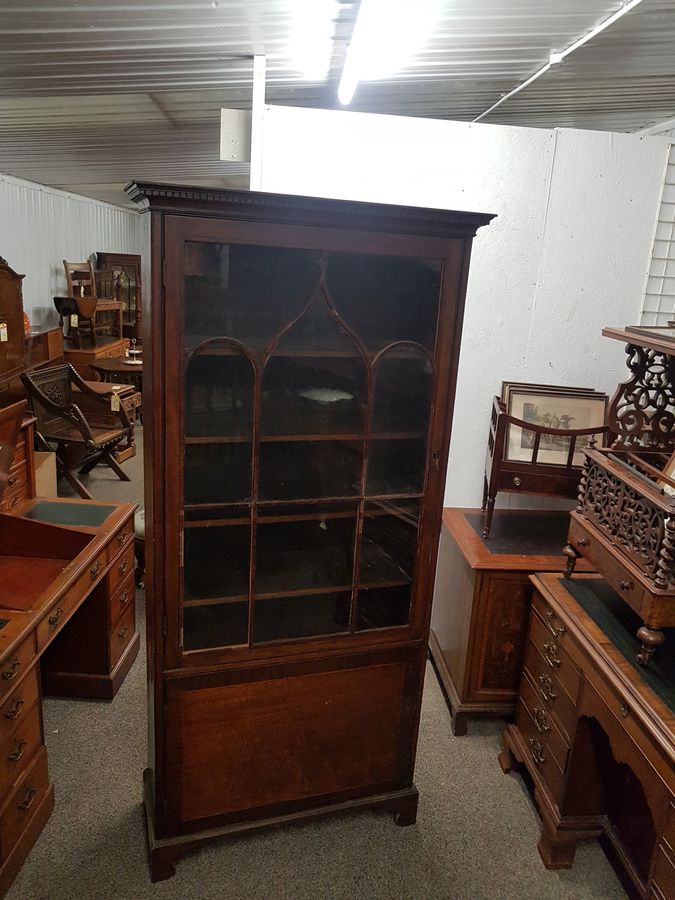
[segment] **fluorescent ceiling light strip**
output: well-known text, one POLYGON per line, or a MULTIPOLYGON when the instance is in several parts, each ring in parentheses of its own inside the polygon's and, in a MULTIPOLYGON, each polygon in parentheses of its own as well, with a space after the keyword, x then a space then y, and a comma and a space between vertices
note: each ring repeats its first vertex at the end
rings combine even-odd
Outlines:
POLYGON ((559 52, 551 52, 548 63, 520 85, 502 97, 488 109, 471 121, 478 122, 489 114, 502 104, 529 85, 552 67, 560 62, 566 57, 585 44, 598 34, 636 7, 643 0, 631 0, 621 6, 617 11, 565 49, 559 52))

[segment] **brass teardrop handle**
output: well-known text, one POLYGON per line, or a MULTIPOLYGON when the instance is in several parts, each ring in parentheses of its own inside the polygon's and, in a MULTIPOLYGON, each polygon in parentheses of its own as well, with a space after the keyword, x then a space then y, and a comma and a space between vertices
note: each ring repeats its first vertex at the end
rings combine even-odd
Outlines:
POLYGON ((127 590, 120 595, 119 599, 120 605, 124 605, 128 602, 129 598, 129 591, 127 590))
POLYGON ((621 590, 633 590, 634 586, 634 584, 632 580, 628 580, 628 581, 625 580, 620 582, 620 586, 621 590))
POLYGON ((96 579, 102 567, 102 562, 98 561, 95 565, 90 568, 90 573, 92 580, 96 579))
POLYGON ((125 531, 120 532, 117 536, 118 543, 121 545, 124 544, 129 536, 129 532, 125 531))
POLYGON ((51 628, 55 628, 60 622, 64 615, 64 611, 62 608, 58 608, 55 614, 49 617, 48 623, 51 628))
POLYGON ((19 805, 19 809, 24 811, 29 809, 33 804, 35 797, 37 793, 37 789, 31 786, 27 786, 24 798, 19 805))
POLYGON ((16 744, 16 749, 9 754, 7 758, 9 762, 17 762, 22 758, 23 754, 23 749, 26 745, 26 740, 20 739, 15 742, 16 744))
POLYGON ((4 671, 2 676, 3 680, 8 681, 14 681, 18 673, 18 669, 20 665, 20 662, 18 658, 15 658, 8 669, 4 671))
POLYGON ((124 575, 126 572, 128 568, 129 564, 128 560, 125 559, 120 563, 118 567, 120 574, 124 575))
POLYGON ((8 479, 8 486, 12 486, 18 482, 18 476, 14 475, 16 476, 10 476, 8 479))
POLYGON ((9 720, 16 720, 20 714, 21 708, 25 701, 19 696, 15 701, 13 708, 4 713, 4 717, 9 720))
POLYGON ((577 542, 579 546, 583 547, 586 546, 587 546, 588 541, 584 538, 579 538, 577 542))
POLYGON ((118 636, 120 641, 123 641, 126 637, 129 631, 129 626, 125 625, 119 633, 118 631, 118 636))
POLYGON ((561 661, 556 654, 557 649, 555 643, 551 642, 544 642, 544 653, 547 663, 553 668, 561 667, 561 661))

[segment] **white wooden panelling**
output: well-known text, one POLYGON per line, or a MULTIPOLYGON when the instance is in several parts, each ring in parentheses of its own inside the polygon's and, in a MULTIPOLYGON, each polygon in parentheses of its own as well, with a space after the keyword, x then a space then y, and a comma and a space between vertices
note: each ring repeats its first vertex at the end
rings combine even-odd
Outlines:
POLYGON ((0 253, 15 271, 25 275, 23 283, 24 307, 34 327, 58 322, 52 298, 64 292, 66 286, 62 259, 78 262, 87 259, 93 251, 146 253, 146 223, 143 217, 137 212, 0 174, 0 253))
MULTIPOLYGON (((666 169, 655 234, 654 242, 645 292, 641 321, 642 325, 665 325, 671 320, 675 319, 675 143, 672 143, 666 169)), ((675 141, 675 130, 670 136, 675 141)))

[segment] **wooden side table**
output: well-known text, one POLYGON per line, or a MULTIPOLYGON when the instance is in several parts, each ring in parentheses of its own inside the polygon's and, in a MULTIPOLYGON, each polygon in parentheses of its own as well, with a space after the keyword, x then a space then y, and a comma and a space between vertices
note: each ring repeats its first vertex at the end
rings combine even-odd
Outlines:
MULTIPOLYGON (((431 655, 451 709, 453 733, 458 736, 467 734, 467 720, 474 716, 512 716, 515 711, 525 646, 532 589, 528 576, 535 572, 563 572, 566 560, 562 553, 569 523, 569 513, 563 510, 495 510, 490 538, 482 537, 483 515, 481 510, 445 508, 444 512, 432 613, 430 639, 431 655)), ((585 563, 585 572, 593 571, 589 563, 585 563)))

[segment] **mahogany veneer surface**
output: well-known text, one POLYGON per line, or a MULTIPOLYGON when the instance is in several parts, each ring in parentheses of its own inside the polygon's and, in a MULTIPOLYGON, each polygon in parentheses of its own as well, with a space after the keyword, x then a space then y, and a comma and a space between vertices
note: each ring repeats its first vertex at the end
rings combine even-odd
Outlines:
POLYGON ((0 609, 30 610, 70 561, 65 559, 46 559, 38 557, 24 557, 0 556, 0 609))

